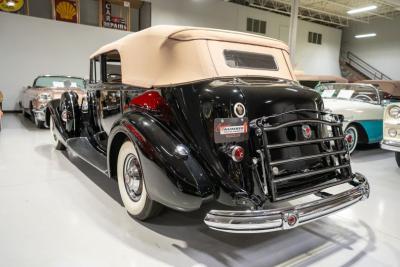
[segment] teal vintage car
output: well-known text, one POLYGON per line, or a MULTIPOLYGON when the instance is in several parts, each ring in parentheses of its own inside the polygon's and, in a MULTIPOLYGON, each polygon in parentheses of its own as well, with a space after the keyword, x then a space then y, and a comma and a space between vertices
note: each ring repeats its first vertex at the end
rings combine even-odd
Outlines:
POLYGON ((349 149, 350 153, 354 151, 357 145, 361 143, 366 144, 379 143, 382 139, 382 130, 384 106, 391 101, 385 97, 385 93, 374 86, 369 84, 353 83, 329 83, 317 85, 315 89, 320 93, 323 99, 325 108, 337 114, 342 114, 344 117, 343 130, 349 145, 349 149))

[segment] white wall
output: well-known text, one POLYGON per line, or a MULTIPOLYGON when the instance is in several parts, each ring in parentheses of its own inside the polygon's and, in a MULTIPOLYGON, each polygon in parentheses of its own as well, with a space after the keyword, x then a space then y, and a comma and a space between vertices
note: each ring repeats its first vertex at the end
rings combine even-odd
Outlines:
MULTIPOLYGON (((246 21, 248 17, 261 19, 267 21, 267 36, 282 40, 287 43, 288 39, 289 17, 266 11, 225 2, 220 0, 150 0, 152 4, 152 25, 168 24, 194 26, 219 28, 229 30, 246 31, 246 21)), ((340 75, 339 59, 342 31, 334 28, 299 20, 296 53, 295 59, 293 63, 296 69, 302 70, 306 73, 311 74, 323 74, 340 75), (311 44, 307 42, 309 30, 322 34, 322 45, 311 44)))
MULTIPOLYGON (((21 91, 23 86, 32 84, 34 78, 40 74, 62 74, 88 77, 89 67, 89 55, 102 45, 117 39, 127 34, 126 32, 83 25, 80 25, 0 12, 0 50, 2 54, 0 61, 0 88, 5 94, 4 110, 17 110, 21 91)), ((287 41, 289 17, 265 11, 229 3, 219 0, 152 0, 152 25, 169 24, 209 27, 241 31, 245 31, 247 17, 257 18, 267 20, 267 36, 287 41)), ((299 20, 296 55, 294 63, 296 69, 300 69, 310 74, 324 74, 341 75, 338 63, 340 46, 341 30, 299 20), (323 34, 322 45, 311 44, 307 42, 308 31, 314 31, 323 34)))
POLYGON ((31 85, 36 76, 42 74, 62 74, 88 77, 89 73, 89 57, 96 49, 105 44, 122 37, 128 32, 62 22, 0 12, 0 34, 1 38, 0 45, 1 56, 0 61, 0 90, 5 94, 4 110, 19 110, 18 104, 23 86, 31 85))
POLYGON ((368 24, 358 23, 352 23, 350 27, 343 32, 342 48, 344 52, 348 51, 352 52, 368 63, 393 79, 400 80, 400 15, 396 19, 392 20, 379 19, 373 20, 368 24), (356 39, 354 36, 358 34, 370 33, 374 32, 378 35, 373 38, 368 38, 356 39))

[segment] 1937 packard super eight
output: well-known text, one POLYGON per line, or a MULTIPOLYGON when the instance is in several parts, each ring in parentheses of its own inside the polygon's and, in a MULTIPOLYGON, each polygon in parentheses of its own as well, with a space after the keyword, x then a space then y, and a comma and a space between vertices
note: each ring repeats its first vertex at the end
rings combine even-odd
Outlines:
POLYGON ((312 221, 352 205, 369 197, 369 186, 365 176, 351 171, 350 159, 341 126, 341 116, 324 112, 323 101, 318 93, 300 86, 295 82, 287 47, 280 41, 248 34, 211 29, 170 26, 157 26, 125 37, 101 48, 91 56, 90 66, 91 72, 87 98, 79 104, 75 93, 65 93, 61 99, 50 101, 51 128, 57 149, 67 148, 98 169, 117 181, 123 202, 128 212, 137 219, 144 220, 157 215, 163 206, 182 211, 192 211, 211 201, 221 202, 226 209, 209 211, 204 220, 211 229, 232 232, 264 232, 287 229, 312 221), (339 188, 342 192, 331 193, 332 187, 339 188), (295 205, 290 200, 305 200, 295 205))

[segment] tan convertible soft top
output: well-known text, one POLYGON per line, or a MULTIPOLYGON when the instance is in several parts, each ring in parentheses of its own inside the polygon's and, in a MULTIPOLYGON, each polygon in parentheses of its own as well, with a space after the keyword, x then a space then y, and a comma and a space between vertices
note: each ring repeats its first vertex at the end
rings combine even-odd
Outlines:
POLYGON ((155 26, 139 32, 130 34, 114 42, 102 47, 93 54, 91 58, 112 51, 118 51, 121 58, 122 83, 148 88, 175 85, 221 77, 244 76, 266 76, 293 80, 294 78, 287 47, 283 42, 273 39, 245 33, 213 29, 178 26, 155 26), (224 50, 233 50, 272 55, 279 69, 273 70, 229 67, 224 57, 224 50))
POLYGON ((312 81, 327 82, 346 83, 349 81, 345 78, 339 76, 331 75, 319 75, 305 74, 305 73, 301 71, 295 70, 295 73, 297 80, 302 81, 312 81))
POLYGON ((363 83, 370 84, 376 86, 378 86, 381 90, 390 94, 394 96, 400 96, 400 80, 361 80, 363 81, 358 81, 358 83, 363 83))

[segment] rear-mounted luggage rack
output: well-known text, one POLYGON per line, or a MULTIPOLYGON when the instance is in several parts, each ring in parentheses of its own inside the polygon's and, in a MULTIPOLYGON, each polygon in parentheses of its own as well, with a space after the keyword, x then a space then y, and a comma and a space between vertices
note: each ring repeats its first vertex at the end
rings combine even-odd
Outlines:
POLYGON ((292 198, 320 191, 333 186, 351 181, 352 175, 350 164, 350 159, 346 142, 343 133, 342 126, 343 116, 314 110, 305 109, 301 109, 270 116, 255 119, 250 122, 250 127, 254 130, 256 135, 262 138, 262 151, 257 152, 263 154, 261 161, 263 160, 265 172, 263 172, 263 177, 272 201, 286 200, 292 198), (309 138, 309 140, 293 141, 269 144, 268 139, 268 133, 290 127, 303 126, 310 126, 308 125, 316 126, 315 129, 321 129, 322 126, 330 126, 332 135, 323 137, 322 132, 313 134, 315 138, 309 138), (287 158, 283 159, 272 159, 271 155, 271 151, 285 148, 306 146, 311 144, 318 145, 322 145, 327 142, 331 144, 331 150, 325 151, 321 153, 287 158), (279 166, 304 161, 322 159, 324 158, 330 162, 330 166, 324 166, 323 168, 307 169, 302 170, 296 173, 282 174, 276 174, 279 166), (296 185, 307 182, 303 179, 316 177, 319 175, 327 175, 334 173, 333 177, 326 181, 302 188, 296 185), (271 120, 281 118, 287 115, 296 115, 300 116, 314 113, 316 118, 310 118, 294 120, 281 123, 272 123, 271 120), (278 189, 284 186, 286 191, 278 189))

